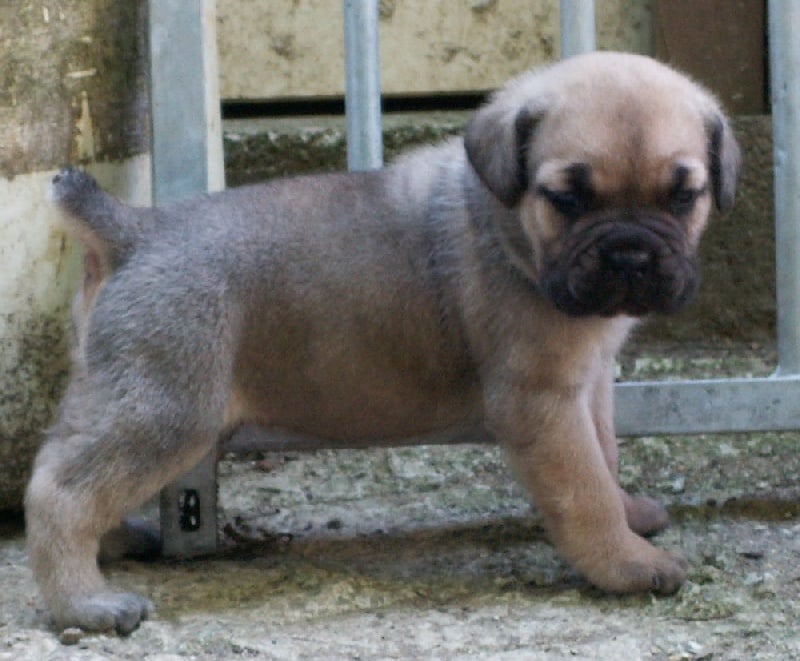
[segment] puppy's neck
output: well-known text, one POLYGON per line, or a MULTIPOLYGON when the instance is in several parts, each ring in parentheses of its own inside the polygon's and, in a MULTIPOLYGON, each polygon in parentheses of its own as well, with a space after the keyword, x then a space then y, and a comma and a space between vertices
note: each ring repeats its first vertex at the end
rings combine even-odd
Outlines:
POLYGON ((471 167, 464 167, 464 189, 469 219, 481 240, 483 256, 495 263, 505 263, 517 275, 535 287, 537 282, 534 266, 535 258, 532 245, 524 232, 519 214, 516 208, 509 208, 502 204, 485 186, 471 167))

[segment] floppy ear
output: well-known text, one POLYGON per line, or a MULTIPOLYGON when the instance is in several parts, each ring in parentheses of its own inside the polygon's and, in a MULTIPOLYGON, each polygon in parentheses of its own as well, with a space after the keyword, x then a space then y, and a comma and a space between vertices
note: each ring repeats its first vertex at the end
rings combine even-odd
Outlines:
POLYGON ((519 202, 528 184, 527 153, 530 140, 536 121, 532 112, 526 107, 493 101, 477 111, 467 125, 464 140, 467 155, 470 163, 484 184, 506 206, 511 208, 519 202))
POLYGON ((709 136, 709 152, 708 157, 713 196, 717 207, 721 211, 727 211, 733 206, 736 190, 741 161, 740 149, 726 118, 720 114, 715 114, 708 122, 707 129, 709 136))

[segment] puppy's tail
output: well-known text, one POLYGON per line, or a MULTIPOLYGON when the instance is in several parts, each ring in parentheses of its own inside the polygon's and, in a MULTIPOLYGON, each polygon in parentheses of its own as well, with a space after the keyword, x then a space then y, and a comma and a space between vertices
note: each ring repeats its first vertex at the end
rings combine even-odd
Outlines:
POLYGON ((102 190, 92 176, 86 172, 67 166, 53 178, 48 197, 67 214, 67 230, 85 246, 88 252, 98 258, 105 270, 115 270, 127 259, 144 231, 154 221, 151 209, 141 209, 129 207, 102 190))

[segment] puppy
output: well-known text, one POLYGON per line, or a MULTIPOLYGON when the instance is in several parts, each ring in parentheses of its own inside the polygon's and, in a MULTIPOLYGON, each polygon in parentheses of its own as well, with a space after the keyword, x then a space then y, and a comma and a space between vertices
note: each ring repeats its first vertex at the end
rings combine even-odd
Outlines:
POLYGON ((228 191, 164 208, 130 209, 100 190, 87 174, 68 168, 53 180, 52 196, 66 213, 69 227, 86 248, 85 278, 76 296, 74 370, 56 422, 38 456, 26 498, 29 555, 34 575, 58 626, 129 632, 152 611, 149 600, 107 586, 96 565, 99 541, 121 518, 207 454, 223 433, 244 422, 330 439, 343 445, 384 442, 466 426, 484 427, 506 448, 512 466, 532 497, 560 554, 591 582, 606 591, 674 593, 685 579, 687 562, 643 539, 667 524, 666 510, 650 499, 629 497, 618 485, 612 397, 614 357, 639 316, 680 310, 698 286, 696 248, 713 202, 723 211, 733 203, 740 153, 727 121, 712 96, 680 74, 646 57, 595 52, 522 75, 496 94, 470 120, 463 139, 416 151, 381 171, 291 178, 228 191))

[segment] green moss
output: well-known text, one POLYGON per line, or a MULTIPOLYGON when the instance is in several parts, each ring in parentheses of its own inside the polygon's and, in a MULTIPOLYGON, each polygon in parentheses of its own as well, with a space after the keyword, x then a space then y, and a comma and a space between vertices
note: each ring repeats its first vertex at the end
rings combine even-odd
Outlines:
POLYGON ((11 314, 5 318, 6 333, 3 340, 6 359, 1 364, 0 383, 4 384, 0 394, 0 509, 18 509, 21 505, 25 486, 29 477, 32 460, 41 441, 43 431, 51 422, 59 399, 66 384, 69 368, 67 341, 65 336, 66 310, 61 309, 48 314, 42 314, 23 319, 11 314))

